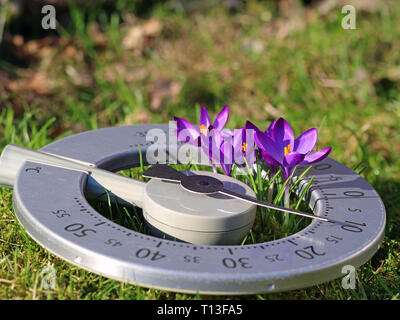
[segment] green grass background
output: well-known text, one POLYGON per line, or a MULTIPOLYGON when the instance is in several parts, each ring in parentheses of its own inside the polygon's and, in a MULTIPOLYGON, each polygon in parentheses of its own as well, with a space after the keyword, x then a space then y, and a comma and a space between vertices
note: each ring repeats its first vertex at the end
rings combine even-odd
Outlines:
POLYGON ((35 243, 17 222, 12 209, 12 190, 0 187, 0 299, 244 299, 400 299, 400 137, 400 2, 379 0, 373 9, 361 8, 357 11, 357 30, 344 30, 341 26, 342 13, 339 5, 325 13, 316 6, 307 6, 293 0, 288 9, 274 1, 248 1, 232 12, 219 2, 197 8, 176 5, 180 1, 159 1, 149 9, 140 1, 133 5, 129 2, 117 1, 117 6, 109 8, 99 5, 89 8, 70 5, 66 10, 71 19, 68 24, 59 24, 55 33, 34 30, 25 37, 22 45, 16 46, 15 35, 25 32, 12 19, 6 26, 0 61, 0 70, 7 81, 0 82, 0 147, 13 143, 36 149, 64 136, 105 126, 167 122, 175 115, 196 122, 200 105, 206 105, 214 117, 223 105, 231 106, 230 128, 242 126, 247 118, 265 129, 271 120, 283 115, 294 128, 296 135, 313 126, 319 129, 318 148, 333 146, 332 157, 358 172, 376 189, 383 199, 387 212, 386 236, 380 249, 372 259, 357 270, 357 290, 343 290, 340 279, 305 289, 275 294, 217 297, 173 293, 140 287, 108 279, 76 267, 56 257, 35 243), (48 264, 56 268, 56 290, 41 289, 41 270, 48 264), (132 48, 125 44, 130 34, 142 34, 132 48), (56 41, 50 45, 40 42, 40 37, 55 37, 56 41), (29 42, 38 44, 36 51, 27 49, 29 42))

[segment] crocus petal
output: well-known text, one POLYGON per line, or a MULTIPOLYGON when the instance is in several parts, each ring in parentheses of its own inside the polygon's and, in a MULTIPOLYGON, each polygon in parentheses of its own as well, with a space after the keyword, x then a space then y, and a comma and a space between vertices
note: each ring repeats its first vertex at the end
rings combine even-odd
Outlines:
POLYGON ((300 164, 304 160, 305 156, 306 155, 299 153, 293 152, 286 155, 283 160, 283 165, 286 167, 291 168, 296 166, 300 164))
POLYGON ((242 140, 242 150, 248 164, 254 164, 256 161, 256 151, 255 134, 253 134, 244 128, 243 127, 242 140), (245 145, 243 143, 244 141, 245 145))
POLYGON ((245 128, 246 132, 249 131, 253 131, 254 136, 253 137, 254 141, 257 142, 257 139, 256 132, 261 132, 261 130, 251 122, 250 121, 246 121, 245 128))
MULTIPOLYGON (((210 135, 204 136, 206 135, 202 135, 200 136, 201 142, 201 148, 202 150, 206 155, 209 159, 212 164, 218 163, 219 162, 219 158, 217 159, 215 159, 216 154, 215 150, 213 153, 213 147, 212 138, 210 135)), ((218 153, 219 155, 219 150, 218 153)))
POLYGON ((176 117, 172 118, 176 121, 177 127, 177 131, 176 133, 179 140, 185 143, 189 143, 195 145, 199 145, 199 141, 200 141, 199 137, 200 135, 198 131, 191 123, 184 119, 176 117))
POLYGON ((283 118, 279 118, 273 127, 272 132, 272 136, 278 145, 280 154, 281 154, 281 158, 283 158, 285 154, 285 148, 289 145, 293 148, 294 141, 294 137, 293 132, 290 126, 287 121, 283 118))
POLYGON ((213 137, 213 141, 216 145, 220 147, 224 140, 223 141, 223 137, 222 132, 216 129, 212 127, 214 126, 210 126, 209 130, 209 134, 213 137))
POLYGON ((245 124, 245 128, 247 131, 247 129, 251 130, 251 129, 255 131, 255 132, 260 131, 261 131, 260 129, 251 122, 247 120, 245 124))
POLYGON ((229 107, 227 106, 225 106, 220 112, 217 116, 213 124, 213 127, 218 130, 222 130, 228 121, 229 119, 229 107))
POLYGON ((263 159, 265 159, 266 162, 273 166, 278 166, 282 165, 278 162, 265 151, 263 150, 261 150, 261 155, 263 159))
POLYGON ((317 141, 318 133, 318 132, 316 128, 312 128, 302 133, 296 140, 295 138, 294 144, 293 151, 305 154, 309 153, 314 147, 317 141))
POLYGON ((281 144, 276 143, 270 136, 260 131, 256 133, 256 140, 258 147, 268 153, 270 157, 272 157, 277 163, 281 164, 283 163, 284 153, 280 151, 283 149, 280 145, 281 144))
POLYGON ((210 130, 208 135, 206 137, 205 135, 201 135, 201 145, 202 149, 207 156, 209 157, 210 161, 214 164, 219 164, 220 162, 221 143, 223 142, 221 134, 218 130, 213 129, 211 125, 211 130, 210 130))
POLYGON ((328 156, 331 151, 331 149, 333 148, 329 147, 319 151, 309 154, 305 157, 303 162, 300 164, 309 164, 318 162, 324 159, 328 156))
POLYGON ((226 175, 229 176, 231 175, 231 171, 232 171, 233 164, 229 164, 221 163, 221 167, 226 175))
POLYGON ((255 159, 254 152, 254 137, 248 137, 248 134, 245 128, 241 128, 234 131, 233 140, 233 149, 234 163, 242 165, 245 163, 244 158, 249 163, 253 163, 255 159))
POLYGON ((220 164, 226 174, 229 175, 232 168, 234 162, 233 147, 233 137, 229 137, 229 139, 225 139, 222 143, 220 150, 220 164), (227 172, 229 168, 229 173, 227 173, 227 172))
MULTIPOLYGON (((284 158, 283 163, 284 164, 279 167, 281 167, 284 174, 285 181, 291 175, 294 169, 297 165, 301 164, 304 159, 305 155, 303 154, 293 152, 289 154, 287 154, 284 158)), ((290 184, 289 183, 285 186, 288 188, 290 184)))
POLYGON ((208 112, 205 106, 203 106, 200 111, 199 122, 199 128, 201 134, 203 129, 208 131, 208 130, 211 124, 208 112))
POLYGON ((220 131, 222 138, 227 138, 234 135, 234 130, 225 128, 220 131))
POLYGON ((275 125, 277 121, 278 120, 273 120, 270 124, 268 128, 265 132, 266 133, 272 136, 272 133, 275 125))
POLYGON ((235 151, 235 153, 237 152, 241 154, 242 152, 242 143, 245 142, 245 137, 244 132, 245 134, 245 129, 243 128, 238 129, 234 130, 233 139, 233 147, 235 151))

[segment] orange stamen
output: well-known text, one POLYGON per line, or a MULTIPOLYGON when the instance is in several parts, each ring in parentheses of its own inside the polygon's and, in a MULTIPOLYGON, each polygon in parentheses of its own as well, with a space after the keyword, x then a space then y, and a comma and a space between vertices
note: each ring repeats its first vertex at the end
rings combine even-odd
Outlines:
POLYGON ((201 134, 205 135, 206 137, 207 135, 207 129, 205 125, 203 123, 200 127, 200 130, 201 134))
POLYGON ((284 153, 285 157, 288 153, 290 153, 291 148, 290 143, 288 146, 284 147, 284 153))
POLYGON ((246 152, 247 147, 247 143, 243 142, 242 147, 242 151, 246 152))

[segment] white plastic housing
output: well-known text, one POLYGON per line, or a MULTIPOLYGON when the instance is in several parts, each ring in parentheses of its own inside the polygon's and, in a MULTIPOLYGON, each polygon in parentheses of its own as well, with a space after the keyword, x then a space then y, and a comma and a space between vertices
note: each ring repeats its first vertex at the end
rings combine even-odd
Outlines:
MULTIPOLYGON (((236 244, 240 243, 253 225, 256 213, 256 205, 219 194, 206 195, 194 193, 186 190, 179 184, 154 179, 146 184, 143 201, 144 216, 154 235, 163 236, 197 244, 236 244)), ((204 171, 192 171, 191 174, 214 176, 224 183, 224 188, 254 197, 256 196, 249 186, 231 177, 204 171)))

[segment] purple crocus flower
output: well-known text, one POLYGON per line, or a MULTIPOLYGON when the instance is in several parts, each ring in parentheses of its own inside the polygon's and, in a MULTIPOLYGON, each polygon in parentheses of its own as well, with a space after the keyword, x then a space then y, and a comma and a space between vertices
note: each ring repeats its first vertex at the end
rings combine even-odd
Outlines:
POLYGON ((224 139, 220 131, 215 129, 211 125, 208 129, 208 135, 201 134, 200 139, 201 137, 201 147, 203 151, 208 157, 215 171, 216 169, 215 164, 220 164, 223 170, 226 175, 230 175, 232 168, 232 163, 231 159, 226 159, 224 150, 226 149, 226 146, 223 147, 224 139))
POLYGON ((236 164, 244 166, 246 162, 250 165, 255 163, 256 159, 255 152, 255 134, 250 132, 246 127, 239 128, 241 129, 234 130, 233 137, 233 148, 232 148, 234 155, 234 159, 236 164))
POLYGON ((201 136, 207 136, 209 132, 212 128, 217 130, 222 131, 227 122, 229 118, 229 107, 227 106, 224 107, 217 116, 213 124, 211 124, 210 118, 207 109, 203 106, 201 109, 200 113, 198 129, 195 128, 191 123, 184 119, 176 117, 172 118, 177 122, 177 135, 179 140, 183 142, 192 144, 196 146, 201 146, 201 136))
MULTIPOLYGON (((256 133, 258 132, 262 132, 260 129, 251 122, 250 121, 246 121, 245 128, 248 130, 253 130, 254 132, 254 139, 257 143, 258 146, 259 144, 257 141, 257 137, 256 133)), ((269 136, 272 137, 272 131, 277 121, 278 120, 273 120, 270 124, 268 128, 264 133, 269 136)), ((268 155, 263 149, 259 148, 259 155, 263 158, 269 157, 268 156, 268 155)), ((273 171, 275 171, 274 166, 273 167, 273 171)))
POLYGON ((201 135, 201 147, 203 151, 208 157, 214 168, 216 164, 220 165, 226 175, 230 176, 232 170, 233 164, 244 165, 246 160, 249 164, 255 163, 255 147, 254 138, 246 136, 246 131, 243 127, 239 129, 224 131, 217 130, 211 126, 208 135, 201 135))
POLYGON ((295 167, 299 165, 305 165, 314 163, 322 160, 327 157, 331 150, 331 147, 323 149, 313 153, 311 152, 315 145, 317 140, 318 133, 316 128, 312 128, 304 132, 296 139, 294 139, 293 131, 288 123, 284 118, 278 119, 269 132, 256 131, 256 141, 258 146, 263 152, 263 157, 269 164, 281 167, 284 174, 285 180, 291 175, 295 167))

